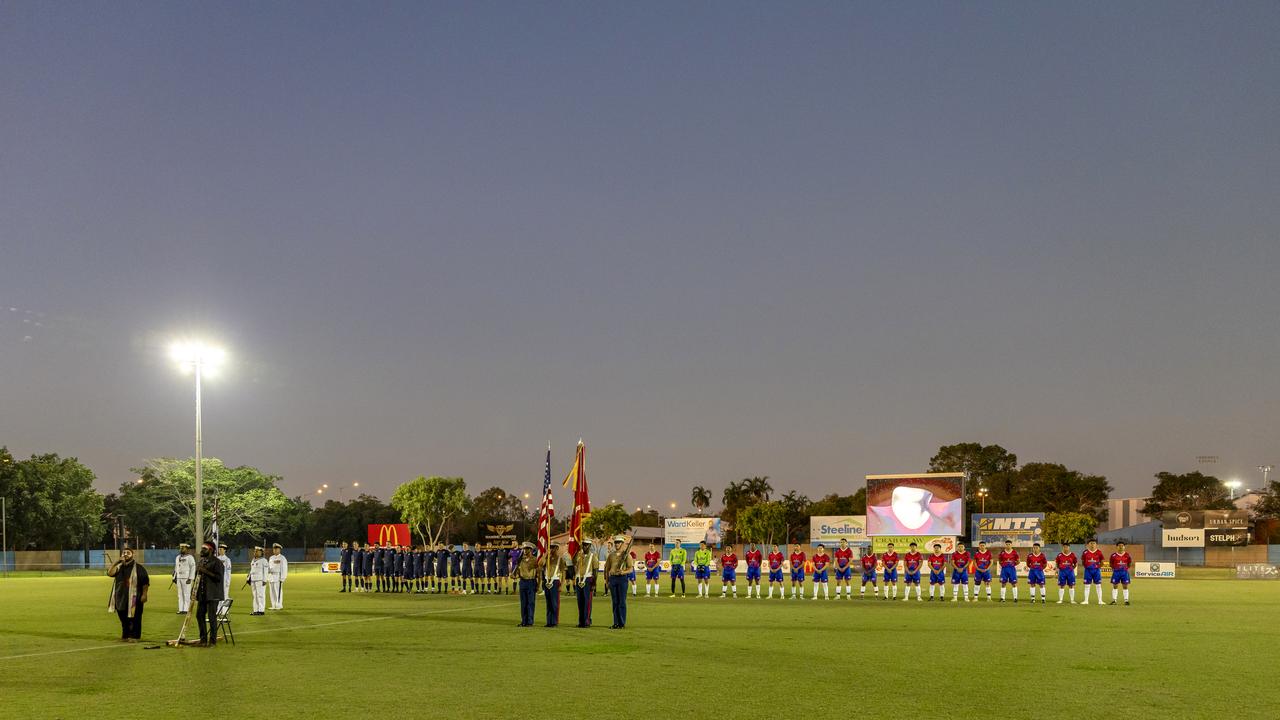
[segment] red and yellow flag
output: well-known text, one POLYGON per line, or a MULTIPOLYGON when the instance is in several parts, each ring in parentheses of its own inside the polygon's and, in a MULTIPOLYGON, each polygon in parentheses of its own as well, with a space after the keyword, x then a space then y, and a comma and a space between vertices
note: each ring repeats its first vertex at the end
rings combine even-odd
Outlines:
POLYGON ((575 460, 569 473, 562 484, 563 487, 571 487, 573 492, 574 504, 570 525, 570 537, 568 543, 568 548, 571 555, 576 555, 581 543, 581 525, 583 518, 591 513, 585 468, 585 447, 581 438, 576 449, 575 460))

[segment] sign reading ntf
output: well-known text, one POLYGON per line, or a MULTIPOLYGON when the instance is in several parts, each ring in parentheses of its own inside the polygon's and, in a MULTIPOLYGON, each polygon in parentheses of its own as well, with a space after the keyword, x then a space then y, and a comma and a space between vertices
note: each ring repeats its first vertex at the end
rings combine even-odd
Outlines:
POLYGON ((972 539, 975 544, 981 540, 991 544, 1002 544, 1007 540, 1011 540, 1015 546, 1029 547, 1041 540, 1042 527, 1045 517, 1043 513, 1017 513, 993 514, 976 514, 972 516, 972 539))

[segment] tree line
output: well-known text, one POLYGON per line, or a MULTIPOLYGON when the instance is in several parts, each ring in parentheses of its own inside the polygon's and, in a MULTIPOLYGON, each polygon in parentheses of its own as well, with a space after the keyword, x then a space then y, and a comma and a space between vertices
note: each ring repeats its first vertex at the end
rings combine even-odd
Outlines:
MULTIPOLYGON (((207 528, 216 502, 221 536, 234 546, 279 542, 290 547, 316 546, 331 541, 365 539, 368 524, 406 522, 419 542, 475 542, 481 520, 520 522, 526 537, 536 532, 537 497, 529 500, 496 486, 471 495, 463 478, 422 476, 401 484, 387 502, 365 493, 347 500, 289 497, 279 488, 282 478, 249 466, 228 467, 216 458, 205 458, 202 470, 207 528)), ((20 461, 0 445, 0 496, 4 497, 10 549, 60 549, 113 547, 122 540, 138 546, 171 547, 192 537, 194 525, 194 459, 156 458, 130 470, 134 478, 105 496, 94 489, 95 473, 75 458, 46 452, 20 461)), ((1045 461, 1019 465, 1017 456, 997 444, 961 443, 941 447, 928 461, 929 472, 967 472, 966 511, 1019 512, 1046 512, 1045 539, 1077 541, 1092 534, 1106 517, 1106 501, 1112 489, 1106 478, 1045 461)), ((704 485, 693 486, 689 499, 697 515, 720 516, 732 541, 777 542, 807 541, 810 516, 866 514, 865 487, 846 495, 832 493, 814 500, 794 489, 778 494, 769 475, 729 482, 718 497, 704 485)), ((1165 511, 1227 509, 1234 506, 1219 478, 1197 472, 1181 473, 1159 472, 1144 512, 1157 519, 1165 511)), ((662 527, 664 517, 655 508, 630 511, 618 504, 598 505, 583 527, 587 537, 604 538, 632 527, 662 527)), ((1253 511, 1257 519, 1280 519, 1280 481, 1272 480, 1253 511)), ((563 509, 552 522, 552 534, 565 531, 569 518, 563 509)))

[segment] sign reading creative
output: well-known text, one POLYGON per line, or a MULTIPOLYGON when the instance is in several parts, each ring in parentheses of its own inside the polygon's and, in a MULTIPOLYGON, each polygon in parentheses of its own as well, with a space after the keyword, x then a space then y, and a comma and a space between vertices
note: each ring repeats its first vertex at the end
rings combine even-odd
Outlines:
POLYGON ((1045 517, 1045 513, 1006 513, 1000 514, 974 514, 971 518, 971 537, 973 542, 985 541, 989 544, 1003 545, 1006 540, 1012 540, 1015 547, 1030 547, 1035 543, 1042 543, 1042 528, 1045 517))
POLYGON ((377 545, 409 546, 413 543, 408 525, 403 523, 395 524, 368 524, 368 542, 377 545))
POLYGON ((849 516, 810 516, 810 544, 824 543, 828 546, 837 545, 840 539, 845 539, 851 544, 865 544, 868 540, 866 530, 866 515, 851 515, 849 516))

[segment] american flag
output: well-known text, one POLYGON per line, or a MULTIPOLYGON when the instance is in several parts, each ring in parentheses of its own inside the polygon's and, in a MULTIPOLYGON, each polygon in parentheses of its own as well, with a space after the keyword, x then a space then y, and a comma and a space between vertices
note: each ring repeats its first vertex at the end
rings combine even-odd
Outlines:
POLYGON ((554 508, 551 489, 551 450, 549 445, 547 450, 544 480, 543 495, 539 511, 537 539, 537 551, 540 557, 547 552, 549 545, 551 520, 554 515, 554 508))
POLYGON ((215 555, 217 546, 220 544, 220 536, 218 524, 218 501, 215 497, 213 504, 212 515, 212 521, 208 532, 208 536, 207 540, 211 540, 215 547, 215 555))

